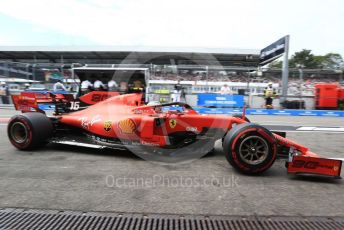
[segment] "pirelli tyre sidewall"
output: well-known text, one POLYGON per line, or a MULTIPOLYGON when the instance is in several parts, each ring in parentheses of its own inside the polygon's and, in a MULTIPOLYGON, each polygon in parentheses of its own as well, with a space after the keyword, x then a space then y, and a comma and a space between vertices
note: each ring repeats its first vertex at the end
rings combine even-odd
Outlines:
POLYGON ((30 150, 37 147, 44 145, 47 141, 53 134, 53 127, 52 123, 48 117, 43 114, 39 113, 23 113, 25 114, 13 116, 10 120, 7 129, 8 136, 10 141, 12 145, 21 150, 30 150))
POLYGON ((276 159, 277 153, 277 147, 275 138, 271 132, 265 128, 259 125, 250 123, 244 123, 235 126, 228 132, 224 140, 223 146, 226 157, 228 161, 234 168, 243 173, 248 174, 259 174, 265 171, 270 168, 276 159), (239 153, 243 145, 250 137, 258 140, 265 146, 266 150, 266 156, 262 158, 261 162, 253 164, 248 163, 247 160, 243 159, 243 153, 239 153))

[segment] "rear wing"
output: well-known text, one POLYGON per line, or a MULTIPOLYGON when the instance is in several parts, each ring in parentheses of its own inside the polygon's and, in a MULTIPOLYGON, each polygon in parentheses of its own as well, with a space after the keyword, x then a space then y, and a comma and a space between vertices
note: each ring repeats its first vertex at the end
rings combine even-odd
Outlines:
POLYGON ((16 110, 18 110, 24 112, 38 112, 45 113, 44 110, 40 108, 41 103, 42 104, 48 104, 55 105, 58 103, 66 103, 74 100, 74 96, 71 94, 55 94, 48 92, 21 92, 21 94, 19 95, 12 95, 12 100, 16 110))
POLYGON ((89 106, 105 100, 111 97, 120 95, 118 92, 93 91, 76 99, 74 98, 73 94, 65 94, 59 93, 55 94, 50 92, 23 92, 19 95, 12 95, 12 100, 14 104, 16 110, 22 111, 23 113, 28 112, 38 112, 45 113, 44 110, 55 110, 55 114, 71 112, 84 109, 89 106))

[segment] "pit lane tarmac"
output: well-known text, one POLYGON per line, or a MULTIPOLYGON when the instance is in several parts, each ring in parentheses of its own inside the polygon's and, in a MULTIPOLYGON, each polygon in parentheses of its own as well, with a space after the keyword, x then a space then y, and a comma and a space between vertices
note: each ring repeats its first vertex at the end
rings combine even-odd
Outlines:
MULTIPOLYGON (((221 150, 221 144, 217 143, 215 152, 190 164, 167 167, 144 161, 127 151, 99 150, 71 146, 49 145, 45 148, 33 151, 18 151, 7 141, 6 126, 3 122, 0 126, 0 183, 1 187, 0 202, 0 208, 16 208, 66 210, 75 210, 83 212, 93 211, 123 213, 156 213, 167 214, 248 216, 252 215, 271 216, 343 216, 344 210, 344 181, 325 178, 307 177, 298 177, 287 175, 283 161, 276 162, 273 167, 261 176, 245 176, 238 173, 228 164, 221 150)), ((327 157, 344 158, 344 133, 317 133, 293 132, 286 136, 309 147, 315 152, 327 157)), ((344 118, 286 117, 260 116, 248 116, 251 121, 263 124, 282 124, 315 126, 317 125, 344 126, 344 118)), ((14 111, 0 110, 1 118, 12 115, 14 111)))

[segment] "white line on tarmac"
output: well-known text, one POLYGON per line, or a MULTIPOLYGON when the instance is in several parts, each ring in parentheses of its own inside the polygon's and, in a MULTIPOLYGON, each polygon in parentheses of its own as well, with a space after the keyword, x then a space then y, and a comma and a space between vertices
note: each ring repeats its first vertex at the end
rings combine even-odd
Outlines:
POLYGON ((278 131, 289 133, 318 133, 325 134, 323 133, 328 134, 344 134, 344 132, 336 131, 304 131, 288 130, 287 131, 281 130, 275 130, 278 131))
MULTIPOLYGON (((297 125, 304 126, 322 126, 322 123, 311 123, 300 121, 290 121, 292 122, 284 121, 275 121, 263 122, 251 120, 251 122, 257 123, 261 125, 283 125, 287 124, 297 126, 297 125)), ((327 124, 329 123, 324 121, 323 124, 327 124)))
POLYGON ((303 126, 299 128, 296 129, 299 131, 327 131, 340 132, 344 132, 344 127, 313 127, 307 126, 303 126))

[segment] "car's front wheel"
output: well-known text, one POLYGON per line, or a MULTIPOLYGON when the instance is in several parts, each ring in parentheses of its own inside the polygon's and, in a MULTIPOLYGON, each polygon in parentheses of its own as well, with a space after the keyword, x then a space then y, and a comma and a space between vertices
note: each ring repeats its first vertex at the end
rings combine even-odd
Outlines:
POLYGON ((263 127, 259 125, 250 123, 244 123, 236 126, 231 129, 227 134, 224 140, 223 145, 224 150, 228 161, 233 167, 243 173, 250 174, 256 174, 261 173, 265 171, 271 167, 275 160, 277 155, 277 149, 276 142, 274 136, 270 131, 263 127))

